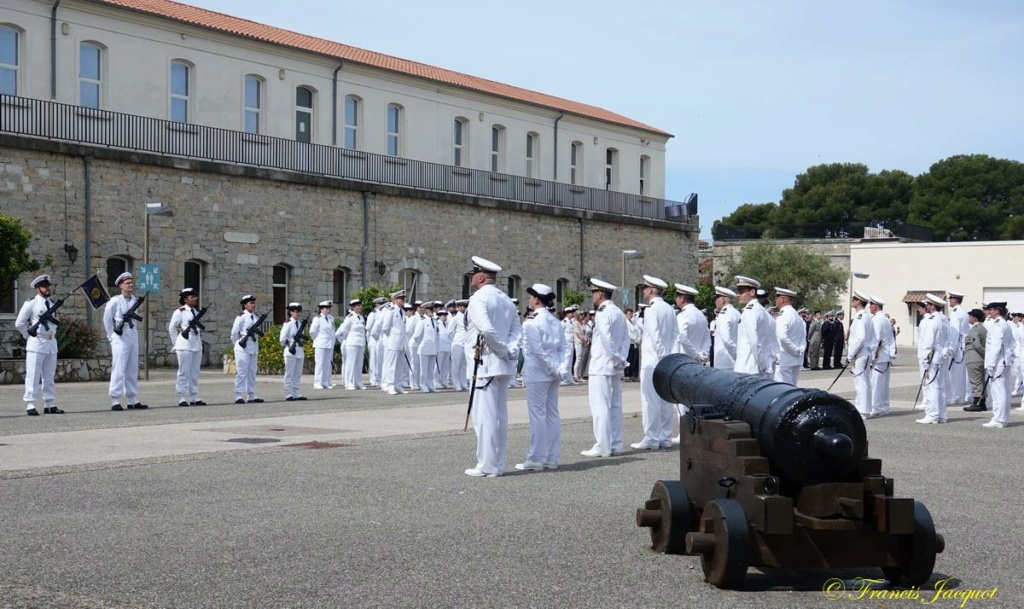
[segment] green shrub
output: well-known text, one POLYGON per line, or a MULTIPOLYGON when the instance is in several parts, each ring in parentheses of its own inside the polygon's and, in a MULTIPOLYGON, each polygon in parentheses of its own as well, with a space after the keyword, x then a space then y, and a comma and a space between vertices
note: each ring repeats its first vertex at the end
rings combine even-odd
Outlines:
MULTIPOLYGON (((56 338, 58 345, 58 359, 89 359, 95 357, 97 344, 100 339, 100 335, 90 327, 83 320, 61 317, 59 323, 56 334, 56 338)), ((15 335, 14 346, 23 350, 28 342, 19 333, 15 335)))

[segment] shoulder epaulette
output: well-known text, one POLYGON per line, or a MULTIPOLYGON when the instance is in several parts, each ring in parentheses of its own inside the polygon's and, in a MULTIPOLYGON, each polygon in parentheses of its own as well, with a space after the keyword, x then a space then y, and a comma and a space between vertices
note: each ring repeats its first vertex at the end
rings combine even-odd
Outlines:
POLYGON ((753 302, 749 303, 747 304, 749 305, 746 305, 745 309, 751 309, 754 307, 753 302))
POLYGON ((179 308, 178 311, 184 311, 185 309, 185 307, 183 306, 179 308))

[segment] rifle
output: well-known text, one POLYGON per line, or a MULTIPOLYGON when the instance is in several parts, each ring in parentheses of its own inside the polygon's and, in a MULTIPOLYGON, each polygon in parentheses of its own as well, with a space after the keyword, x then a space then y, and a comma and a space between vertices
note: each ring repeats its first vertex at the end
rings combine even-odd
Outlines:
POLYGON ((136 301, 124 314, 121 322, 115 323, 114 328, 114 333, 121 337, 125 325, 127 324, 129 328, 134 328, 134 321, 143 321, 143 318, 137 315, 136 312, 146 299, 146 294, 136 299, 136 301))
POLYGON ((256 336, 263 336, 264 334, 260 327, 267 317, 269 313, 269 312, 263 314, 257 321, 248 328, 245 334, 238 343, 241 348, 246 348, 247 342, 251 339, 255 339, 256 336))
POLYGON ((306 327, 309 322, 309 317, 306 317, 298 322, 295 336, 288 348, 290 354, 295 355, 297 346, 301 346, 306 340, 304 333, 306 327))
POLYGON ((39 326, 42 325, 44 329, 48 331, 51 323, 56 327, 59 325, 53 314, 64 304, 66 297, 63 299, 58 299, 40 316, 36 323, 30 326, 27 330, 28 335, 31 337, 36 337, 38 332, 39 326))
POLYGON ((479 367, 482 361, 482 351, 484 339, 482 335, 478 335, 476 343, 473 350, 474 366, 471 381, 471 386, 469 400, 464 427, 464 431, 467 431, 473 403, 476 387, 477 375, 479 367))
POLYGON ((199 320, 206 314, 210 307, 202 307, 199 311, 188 323, 188 325, 185 330, 181 331, 181 335, 187 340, 191 332, 198 330, 206 330, 205 325, 199 320))

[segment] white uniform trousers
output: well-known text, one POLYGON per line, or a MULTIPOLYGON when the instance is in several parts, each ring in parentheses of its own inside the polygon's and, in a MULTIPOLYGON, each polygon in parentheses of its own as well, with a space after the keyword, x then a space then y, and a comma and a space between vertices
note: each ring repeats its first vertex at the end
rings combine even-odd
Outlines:
POLYGON ((410 349, 406 349, 405 356, 408 359, 406 363, 409 369, 409 374, 404 377, 405 382, 403 386, 407 386, 411 389, 415 390, 419 390, 420 370, 420 362, 418 354, 414 353, 410 353, 410 349))
POLYGON ((459 345, 454 345, 451 353, 452 379, 452 385, 458 392, 468 388, 468 380, 467 361, 464 349, 459 345))
POLYGON ((573 361, 574 349, 566 349, 561 368, 562 367, 566 372, 561 379, 563 385, 573 385, 577 384, 574 378, 573 361))
POLYGON ((111 376, 108 393, 112 400, 112 404, 119 404, 122 396, 126 397, 128 405, 138 403, 138 373, 139 369, 138 362, 139 352, 137 340, 129 342, 119 341, 111 342, 111 376))
MULTIPOLYGON (((285 397, 301 397, 300 387, 304 361, 304 357, 288 357, 287 354, 284 358, 285 369, 283 381, 285 397)), ((297 348, 296 353, 302 353, 301 349, 297 348)))
POLYGON ((967 381, 966 367, 961 355, 961 360, 958 364, 954 358, 952 361, 952 366, 948 372, 950 379, 950 392, 949 399, 951 404, 962 404, 970 402, 970 394, 969 385, 967 381))
POLYGON ((36 389, 42 380, 42 395, 45 407, 51 407, 55 399, 55 391, 54 378, 57 360, 57 353, 50 354, 28 351, 26 357, 25 391, 23 399, 26 403, 26 410, 34 408, 34 402, 36 398, 36 389))
POLYGON ((454 385, 451 377, 452 359, 452 351, 438 351, 437 359, 439 371, 438 378, 438 383, 441 387, 450 388, 454 385))
POLYGON ((388 349, 383 349, 382 376, 380 387, 384 391, 397 390, 401 390, 405 383, 408 370, 406 364, 404 350, 388 349))
POLYGON ((655 390, 653 383, 654 367, 644 367, 640 369, 641 387, 642 422, 644 430, 644 437, 642 441, 649 444, 654 443, 662 444, 670 443, 674 433, 675 423, 677 413, 674 405, 660 398, 655 390))
POLYGON ((179 402, 186 401, 193 402, 199 400, 198 382, 202 357, 202 351, 176 351, 178 366, 176 382, 176 391, 179 402))
POLYGON ((1012 393, 1020 393, 1024 392, 1024 358, 1014 357, 1014 368, 1016 375, 1015 381, 1012 385, 1013 389, 1012 393))
POLYGON ((362 367, 365 355, 365 350, 363 346, 343 346, 342 379, 346 389, 363 389, 362 378, 362 367))
POLYGON ((435 386, 437 378, 437 372, 438 364, 436 355, 417 355, 418 362, 419 376, 418 386, 421 392, 436 392, 435 386))
POLYGON ((946 421, 947 414, 943 380, 939 371, 943 365, 939 362, 930 366, 921 365, 921 372, 923 381, 922 392, 924 404, 925 418, 937 421, 946 421), (923 377, 927 372, 927 378, 923 377))
POLYGON ((623 451, 623 420, 621 382, 619 374, 613 375, 590 375, 588 382, 588 392, 593 421, 593 427, 596 442, 592 449, 604 454, 619 453, 623 451))
POLYGON ((380 383, 380 361, 378 357, 381 351, 379 341, 369 339, 367 344, 369 351, 368 374, 368 381, 371 386, 378 386, 380 383))
POLYGON ((507 412, 508 376, 497 376, 478 380, 474 398, 472 417, 477 438, 476 463, 475 468, 486 474, 503 474, 505 467, 505 459, 507 444, 507 436, 508 416, 507 412))
POLYGON ((890 413, 890 379, 891 365, 888 361, 880 364, 876 364, 869 369, 866 374, 870 375, 871 398, 870 399, 871 410, 870 415, 873 416, 890 413))
POLYGON ((871 375, 875 374, 870 366, 871 362, 866 358, 857 358, 851 368, 854 377, 855 399, 854 405, 859 413, 864 417, 870 416, 872 409, 872 389, 871 384, 874 379, 871 375))
POLYGON ((332 386, 332 382, 331 378, 333 369, 333 348, 314 348, 314 355, 315 359, 314 366, 314 388, 319 388, 328 389, 332 386))
POLYGON ((548 464, 558 464, 560 460, 560 447, 561 427, 558 406, 558 397, 559 379, 547 381, 526 383, 525 387, 530 428, 529 450, 524 460, 548 464))
POLYGON ((258 364, 258 352, 250 355, 242 348, 236 345, 234 349, 236 368, 235 386, 234 390, 235 394, 235 399, 247 399, 252 400, 258 397, 256 390, 256 379, 258 364))
POLYGON ((1010 422, 1010 410, 1012 383, 1012 379, 1010 375, 1010 371, 1008 367, 999 366, 995 370, 993 377, 988 380, 987 396, 987 405, 991 406, 993 413, 992 421, 1007 424, 1010 422))
POLYGON ((801 369, 801 365, 798 365, 792 366, 778 366, 775 371, 774 378, 775 381, 797 386, 799 373, 801 369))

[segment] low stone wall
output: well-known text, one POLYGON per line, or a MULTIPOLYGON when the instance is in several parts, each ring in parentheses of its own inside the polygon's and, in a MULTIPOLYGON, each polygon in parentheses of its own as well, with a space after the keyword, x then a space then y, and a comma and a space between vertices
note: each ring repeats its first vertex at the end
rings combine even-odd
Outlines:
MULTIPOLYGON (((55 376, 55 382, 109 381, 111 363, 109 359, 58 359, 55 376)), ((25 379, 25 359, 9 359, 0 361, 0 384, 23 384, 25 379)))

